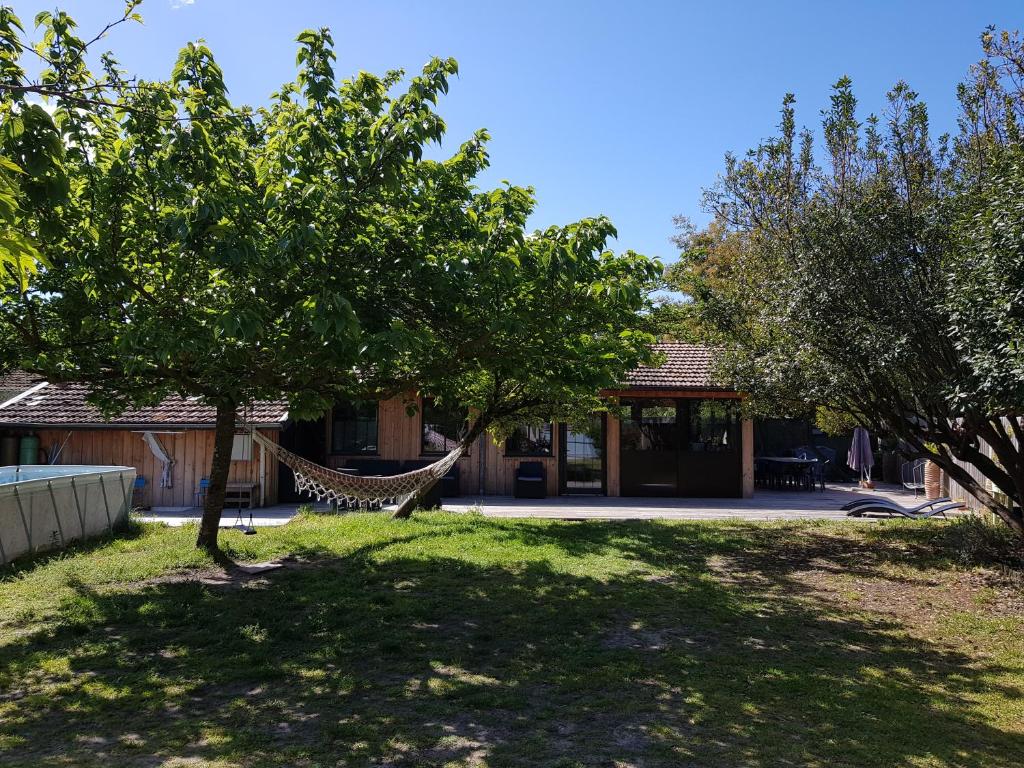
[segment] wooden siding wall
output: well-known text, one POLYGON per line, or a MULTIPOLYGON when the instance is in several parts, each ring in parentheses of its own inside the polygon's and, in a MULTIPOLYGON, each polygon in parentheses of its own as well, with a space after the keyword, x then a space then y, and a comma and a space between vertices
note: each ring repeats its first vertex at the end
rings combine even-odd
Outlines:
POLYGON ((754 494, 754 424, 752 419, 743 419, 741 425, 742 475, 742 498, 752 498, 754 494))
MULTIPOLYGON (((952 500, 962 502, 970 509, 977 511, 986 509, 982 503, 943 471, 942 476, 943 491, 942 495, 949 496, 952 500)), ((960 461, 955 462, 985 488, 992 488, 991 483, 975 466, 960 461)))
MULTIPOLYGON (((485 434, 471 447, 469 456, 459 460, 461 494, 472 497, 481 495, 481 461, 483 461, 483 495, 512 495, 516 468, 521 461, 541 461, 547 468, 547 492, 550 497, 559 494, 558 459, 560 444, 560 432, 556 425, 553 431, 553 449, 551 457, 508 457, 504 455, 504 445, 497 445, 490 436, 485 434)), ((421 410, 410 416, 406 409, 407 398, 401 396, 380 402, 378 414, 379 458, 398 461, 425 458, 420 456, 421 436, 421 410)), ((614 415, 608 413, 606 425, 606 487, 608 496, 621 496, 620 455, 620 423, 614 415)), ((753 422, 745 419, 742 426, 742 491, 745 498, 753 495, 753 422)), ((335 467, 344 465, 351 456, 333 454, 328 463, 335 467)), ((696 393, 701 397, 725 397, 723 393, 696 393)), ((644 391, 635 395, 649 396, 644 391)), ((329 417, 325 428, 330 429, 329 417)), ((326 444, 330 445, 329 433, 326 444)))
MULTIPOLYGON (((208 476, 214 447, 214 433, 212 429, 185 429, 178 431, 167 428, 176 434, 160 433, 156 435, 164 449, 174 460, 172 471, 173 488, 160 488, 161 465, 145 443, 141 432, 117 429, 73 430, 38 430, 41 445, 49 457, 63 445, 57 464, 116 465, 133 466, 146 481, 140 504, 147 507, 192 507, 195 503, 195 493, 202 478, 208 476)), ((252 460, 246 461, 232 461, 228 481, 260 483, 260 447, 254 444, 252 460)), ((277 500, 277 463, 268 455, 265 459, 267 487, 265 491, 266 505, 275 504, 277 500)), ((274 442, 278 442, 278 430, 261 430, 261 434, 274 442)))
MULTIPOLYGON (((483 495, 512 495, 514 474, 519 462, 537 460, 546 464, 548 495, 558 495, 558 478, 557 461, 559 437, 555 428, 553 438, 553 456, 548 458, 540 457, 504 457, 504 445, 498 446, 489 435, 484 435, 470 447, 469 454, 458 461, 461 494, 465 496, 477 496, 481 494, 481 461, 483 461, 484 486, 483 495)), ((380 458, 397 461, 433 458, 421 456, 421 403, 417 401, 420 409, 410 416, 406 408, 407 399, 399 396, 380 402, 378 414, 378 441, 380 458)), ((332 455, 329 462, 332 466, 343 466, 351 456, 332 455)))
POLYGON ((606 420, 606 490, 608 496, 616 497, 621 496, 620 450, 621 422, 614 414, 608 413, 606 420))

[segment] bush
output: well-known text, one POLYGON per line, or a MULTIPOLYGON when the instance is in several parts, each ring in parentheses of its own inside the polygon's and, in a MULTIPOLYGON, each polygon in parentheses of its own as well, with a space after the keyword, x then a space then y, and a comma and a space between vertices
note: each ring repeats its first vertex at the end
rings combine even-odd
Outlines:
POLYGON ((1002 564, 1024 571, 1024 544, 1008 527, 997 521, 990 515, 975 514, 956 518, 952 523, 944 528, 947 546, 957 560, 964 565, 975 565, 1002 564))

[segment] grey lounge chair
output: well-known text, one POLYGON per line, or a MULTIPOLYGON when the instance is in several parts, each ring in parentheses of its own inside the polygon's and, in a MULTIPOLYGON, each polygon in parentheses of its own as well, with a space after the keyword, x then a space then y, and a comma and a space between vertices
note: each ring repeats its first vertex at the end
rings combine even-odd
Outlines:
MULTIPOLYGON (((847 511, 854 509, 860 506, 869 506, 888 505, 896 507, 901 507, 901 505, 890 499, 878 496, 863 496, 852 501, 842 506, 841 509, 847 511)), ((911 511, 919 511, 931 506, 948 503, 952 501, 948 496, 927 501, 911 509, 911 511)))
POLYGON ((851 517, 859 517, 869 514, 885 513, 889 515, 899 515, 913 519, 924 519, 939 515, 945 517, 947 512, 965 508, 964 504, 960 502, 953 502, 949 497, 929 501, 911 508, 906 508, 891 500, 874 497, 851 502, 841 508, 851 517))

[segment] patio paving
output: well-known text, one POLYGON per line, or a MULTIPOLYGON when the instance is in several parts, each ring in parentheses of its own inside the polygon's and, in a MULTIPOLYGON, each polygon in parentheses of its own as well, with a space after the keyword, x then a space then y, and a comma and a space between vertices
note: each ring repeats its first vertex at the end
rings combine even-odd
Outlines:
POLYGON ((487 517, 528 517, 566 519, 727 519, 750 520, 817 519, 847 519, 846 513, 839 508, 850 501, 870 495, 888 498, 906 506, 914 506, 915 496, 900 486, 879 484, 874 491, 866 491, 853 484, 826 484, 826 491, 782 491, 757 489, 753 498, 747 499, 650 498, 563 496, 544 499, 517 499, 510 497, 482 497, 474 502, 467 499, 445 501, 444 508, 451 511, 465 511, 476 509, 487 517))
MULTIPOLYGON (((782 491, 757 489, 752 499, 643 498, 588 496, 563 496, 544 499, 518 499, 510 497, 469 495, 444 501, 443 507, 446 511, 459 512, 476 511, 490 517, 506 518, 525 517, 564 519, 726 519, 749 520, 848 519, 840 507, 854 499, 874 495, 891 499, 905 506, 914 506, 916 497, 899 486, 881 484, 873 491, 866 491, 853 484, 828 484, 825 491, 782 491)), ((200 508, 158 508, 139 513, 140 520, 177 526, 198 522, 201 516, 200 508)), ((280 504, 252 510, 252 523, 255 527, 282 525, 294 517, 300 504, 280 504)), ((222 527, 232 527, 237 521, 236 510, 225 510, 222 520, 222 527)), ((250 524, 250 510, 242 510, 242 523, 250 524)), ((328 511, 328 504, 315 504, 317 511, 328 511)))
MULTIPOLYGON (((140 511, 136 517, 143 522, 161 522, 171 526, 179 526, 189 524, 198 524, 202 514, 202 509, 198 507, 187 508, 177 507, 155 507, 151 509, 140 511)), ((295 515, 300 505, 296 504, 279 504, 260 508, 241 510, 243 524, 250 525, 250 511, 252 515, 252 524, 256 527, 282 525, 290 521, 295 515)), ((222 513, 221 528, 233 527, 238 519, 238 510, 227 509, 222 513)), ((319 510, 325 511, 330 508, 325 504, 314 505, 319 510)))

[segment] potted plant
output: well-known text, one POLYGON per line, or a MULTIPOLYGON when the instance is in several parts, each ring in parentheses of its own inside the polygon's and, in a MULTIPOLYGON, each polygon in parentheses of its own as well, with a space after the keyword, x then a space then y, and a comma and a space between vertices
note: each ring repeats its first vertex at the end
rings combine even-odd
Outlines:
MULTIPOLYGON (((942 477, 942 470, 937 464, 929 459, 926 462, 924 468, 924 488, 925 498, 928 500, 938 499, 941 495, 942 477)), ((925 445, 928 450, 933 452, 938 449, 935 445, 930 443, 925 445)))

